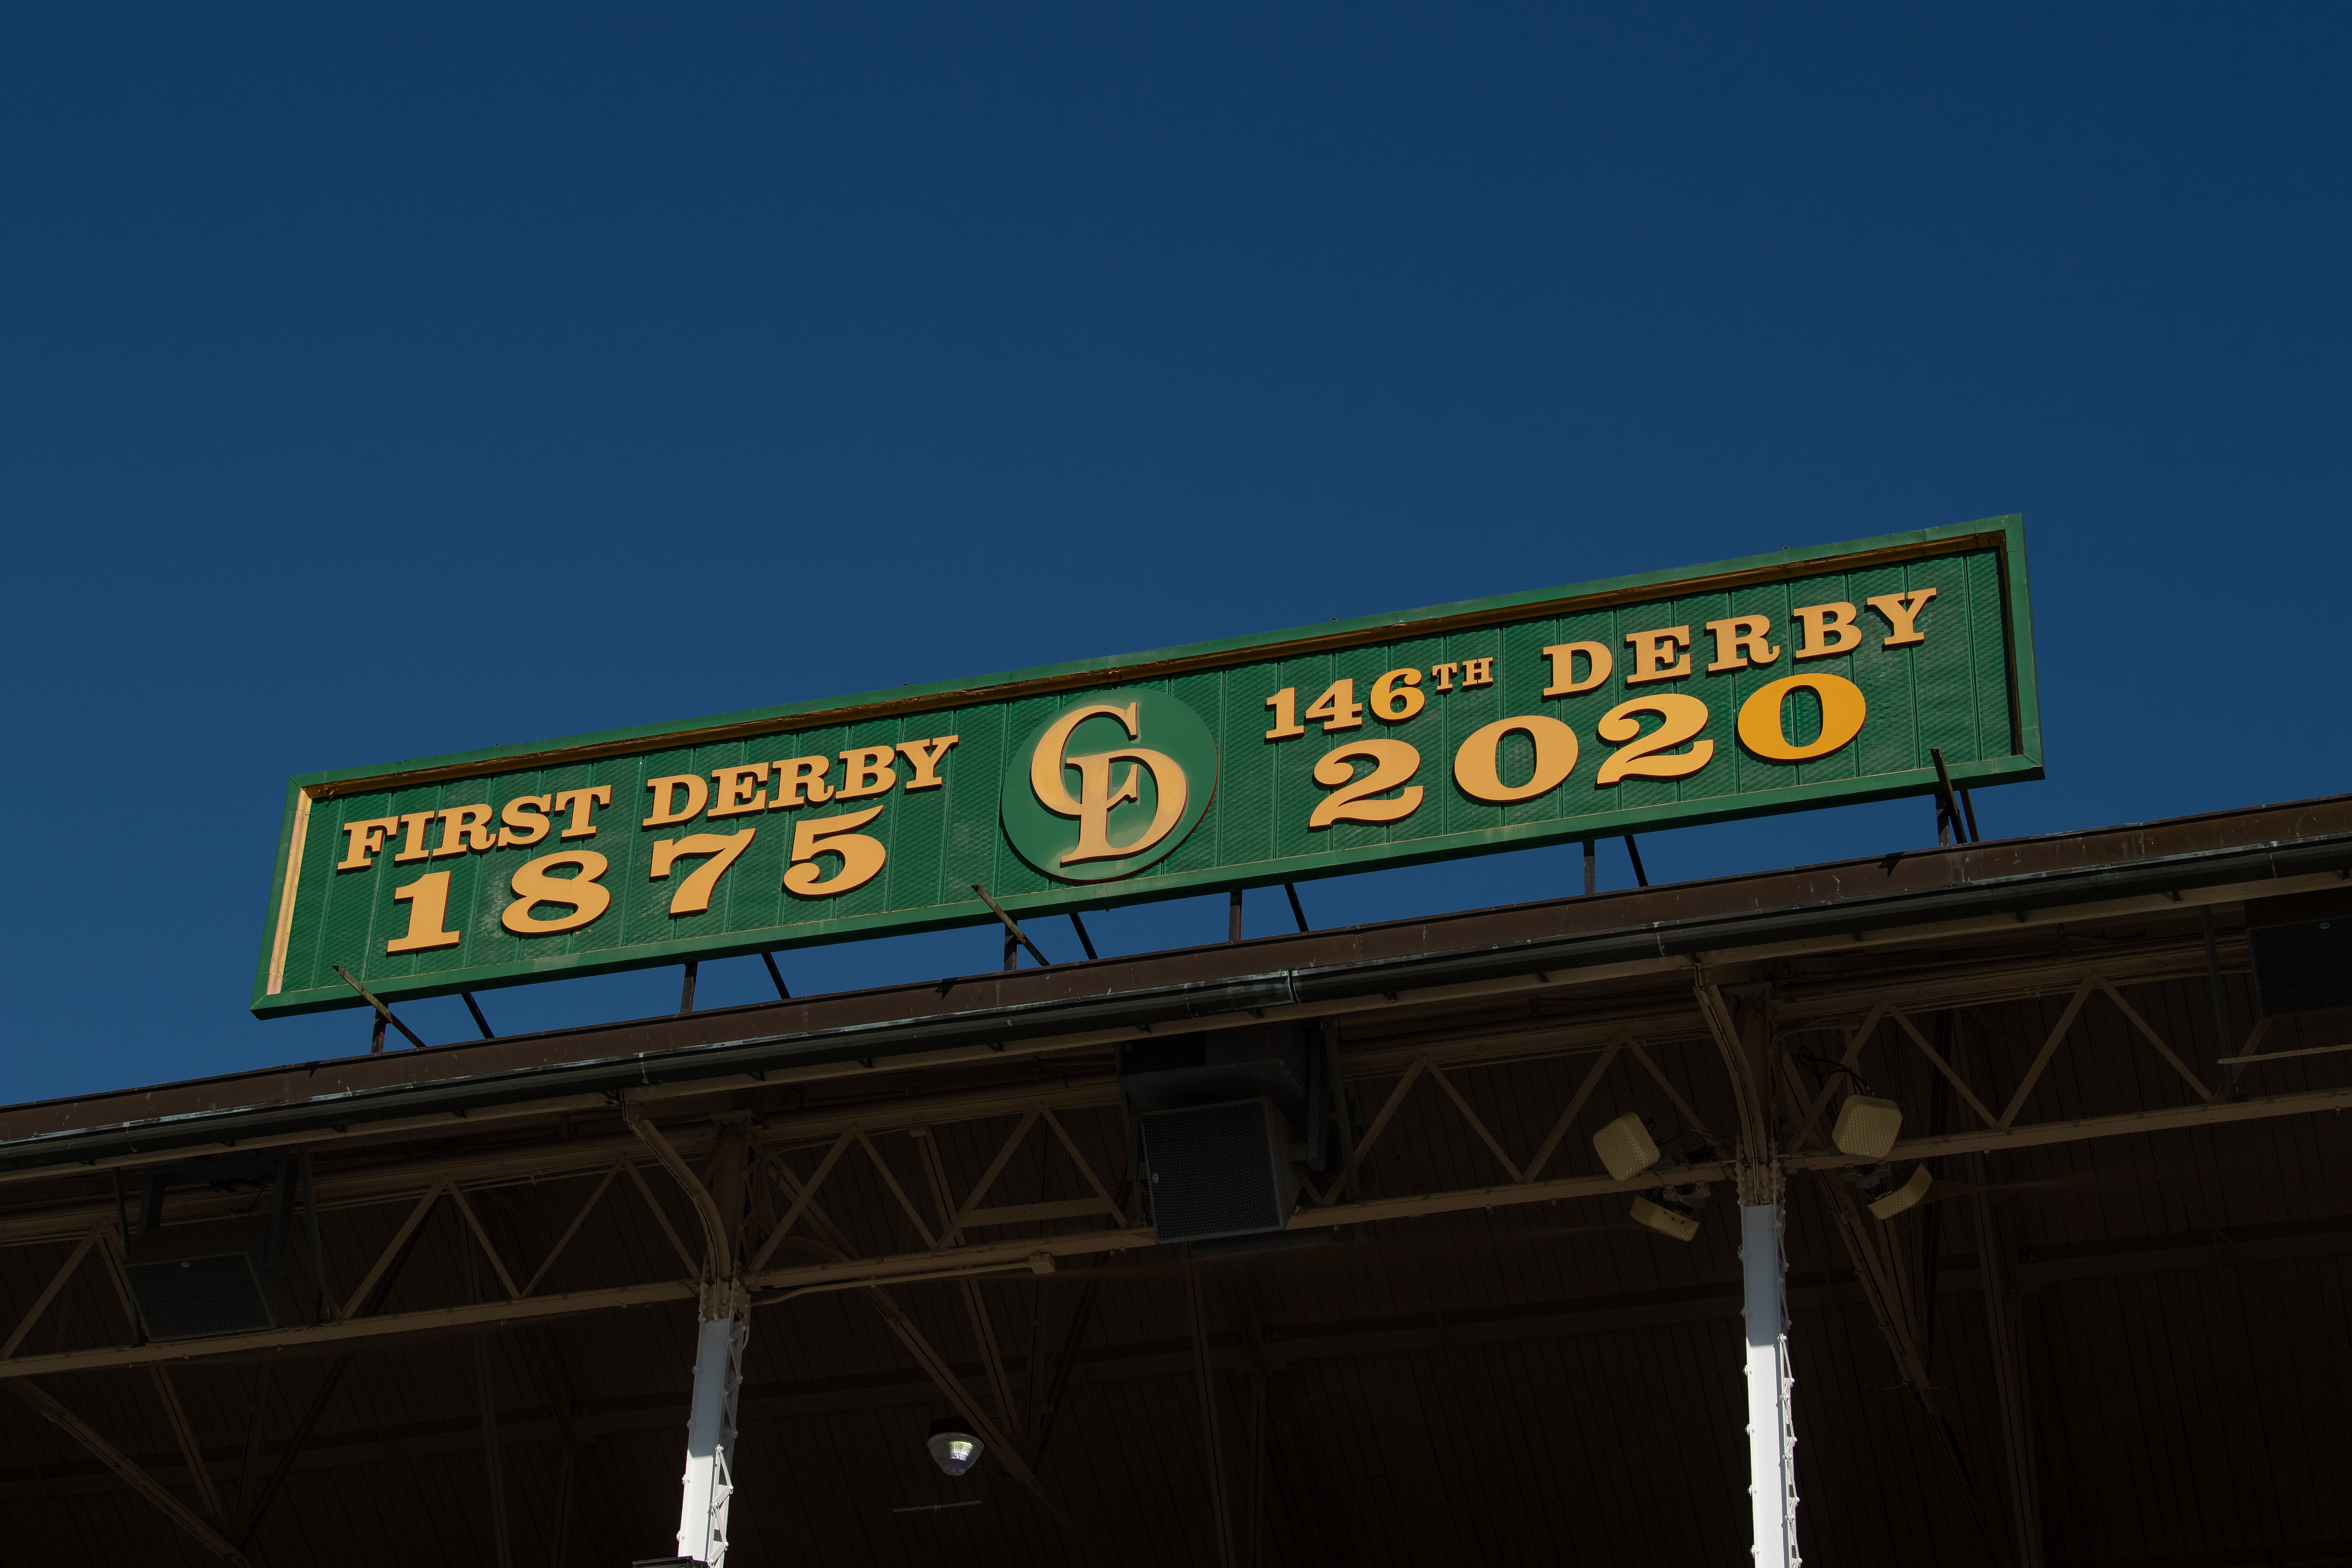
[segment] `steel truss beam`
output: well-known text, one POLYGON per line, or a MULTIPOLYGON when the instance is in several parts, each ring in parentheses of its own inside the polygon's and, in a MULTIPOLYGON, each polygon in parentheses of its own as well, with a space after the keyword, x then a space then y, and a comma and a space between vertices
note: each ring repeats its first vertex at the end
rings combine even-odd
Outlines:
MULTIPOLYGON (((1093 1068, 1070 1079, 795 1111, 759 1129, 703 1119, 656 1128, 642 1100, 621 1106, 626 1132, 323 1176, 320 1205, 331 1213, 402 1202, 414 1205, 345 1304, 319 1324, 170 1345, 125 1344, 37 1355, 13 1354, 110 1226, 112 1215, 95 1204, 0 1220, 0 1240, 74 1240, 73 1253, 0 1351, 0 1378, 38 1408, 31 1375, 309 1349, 334 1356, 299 1430, 241 1517, 242 1545, 291 1470, 341 1372, 363 1343, 667 1302, 703 1301, 721 1280, 761 1305, 815 1291, 860 1290, 935 1388, 974 1425, 1006 1471, 1068 1526, 1037 1482, 1034 1464, 1071 1370, 1066 1351, 1034 1427, 1013 1397, 1011 1372, 973 1279, 991 1272, 1052 1270, 1057 1261, 1153 1246, 1150 1231, 1130 1225, 1061 1117, 1115 1102, 1116 1082, 1093 1068), (681 1259, 686 1278, 539 1296, 538 1288, 625 1170, 681 1259), (367 1310, 444 1194, 491 1266, 506 1300, 390 1313, 367 1310), (545 1258, 530 1272, 503 1259, 467 1192, 562 1176, 595 1183, 545 1258), (863 1258, 825 1212, 819 1193, 847 1162, 869 1166, 921 1242, 920 1250, 863 1258), (957 1279, 982 1352, 979 1374, 997 1414, 992 1422, 957 1369, 926 1341, 885 1286, 957 1279), (981 1206, 1030 1139, 1061 1146, 1092 1195, 1063 1204, 981 1206), (1000 1119, 1015 1123, 969 1191, 959 1196, 932 1131, 944 1123, 1000 1119), (892 1131, 921 1131, 917 1152, 932 1208, 928 1219, 874 1140, 892 1131), (686 1194, 701 1246, 688 1246, 646 1184, 643 1165, 658 1163, 686 1194), (692 1163, 730 1146, 745 1169, 721 1207, 692 1163), (973 1226, 1054 1226, 1052 1232, 974 1244, 973 1226), (743 1236, 747 1180, 759 1228, 743 1236)), ((2352 1087, 2236 1100, 2206 1085, 2123 994, 2128 986, 2205 973, 2202 943, 2186 940, 2083 961, 1951 960, 1924 953, 1904 972, 1808 982, 1781 975, 1769 998, 1738 975, 1682 963, 1679 995, 1598 996, 1571 1023, 1544 1019, 1432 1029, 1364 1017, 1342 1072, 1355 1081, 1395 1079, 1357 1152, 1360 1159, 1396 1125, 1411 1093, 1458 1118, 1505 1178, 1495 1184, 1337 1202, 1342 1177, 1290 1221, 1297 1230, 1642 1191, 1661 1179, 1543 1175, 1609 1072, 1642 1072, 1696 1130, 1706 1125, 1652 1050, 1664 1042, 1710 1041, 1732 1086, 1729 1159, 1676 1173, 1676 1181, 1737 1181, 1744 1206, 1778 1212, 1784 1173, 1865 1163, 1819 1145, 1832 1089, 1808 1094, 1789 1070, 1780 1040, 1796 1030, 1842 1028, 1848 1068, 1879 1047, 1916 1051, 1956 1092, 1974 1125, 1900 1142, 1890 1157, 1908 1161, 2306 1113, 2352 1105, 2352 1087), (2109 1006, 2185 1084, 2186 1103, 2110 1116, 2022 1124, 2018 1120, 2074 1028, 2091 1006, 2109 1006), (2060 1019, 2009 1094, 1980 1099, 1914 1021, 1913 1014, 2043 994, 2068 997, 2060 1019), (1463 1075, 1485 1067, 1588 1052, 1594 1058, 1538 1147, 1521 1161, 1478 1113, 1463 1075)), ((1923 1388, 1927 1375, 1900 1260, 1835 1183, 1830 1195, 1856 1272, 1909 1384, 1923 1388)), ((1750 1318, 1759 1401, 1771 1394, 1772 1446, 1785 1471, 1788 1387, 1776 1313, 1750 1318)), ((1779 1302, 1778 1247, 1750 1237, 1759 1274, 1751 1314, 1779 1302)), ((136 1464, 75 1435, 130 1485, 168 1497, 136 1464)), ((485 1389, 480 1437, 496 1487, 501 1433, 495 1401, 485 1389)), ((1213 1501, 1222 1556, 1230 1563, 1243 1535, 1223 1488, 1213 1501)), ((1210 1390, 1214 1359, 1195 1302, 1194 1375, 1210 1390)), ((2011 1489, 2024 1507, 2032 1461, 2011 1445, 2011 1489)), ((2005 1423, 2026 1421, 2021 1384, 2002 1389, 2005 1423)), ((2001 1258, 1984 1263, 1988 1293, 2002 1293, 2001 1258)), ((240 1493, 255 1489, 257 1450, 240 1478, 240 1493)), ((1025 1362, 1034 1389, 1040 1351, 1025 1362)))
MULTIPOLYGON (((97 1367, 167 1363, 476 1328, 698 1299, 698 1280, 689 1279, 343 1319, 317 1325, 165 1344, 123 1345, 0 1361, 0 1381, 97 1367)), ((1120 1227, 772 1268, 746 1274, 746 1287, 766 1296, 1036 1268, 1040 1260, 1075 1258, 1154 1246, 1149 1227, 1120 1227)), ((1889 1155, 1895 1161, 2144 1133, 2352 1108, 2352 1086, 2235 1101, 2201 1102, 2172 1109, 1905 1140, 1889 1155)), ((1639 1192, 1659 1184, 1655 1175, 1620 1181, 1601 1176, 1557 1178, 1372 1199, 1301 1209, 1290 1228, 1307 1230, 1397 1218, 1639 1192)), ((1784 1156, 1790 1168, 1826 1170, 1869 1162, 1827 1150, 1784 1156)), ((1733 1174, 1727 1164, 1694 1165, 1677 1180, 1721 1182, 1733 1174)))
MULTIPOLYGON (((1778 1026, 1827 1026, 1872 1013, 1895 990, 1914 1011, 2077 991, 2095 973, 2117 988, 2205 974, 2202 940, 2185 940, 2085 962, 2020 963, 2003 956, 1934 963, 1896 984, 1887 978, 1785 985, 1774 994, 1778 1026)), ((1381 1079, 1424 1061, 1433 1068, 1476 1067, 1601 1050, 1638 1038, 1646 1046, 1708 1038, 1685 986, 1676 996, 1633 996, 1579 1009, 1574 1023, 1524 1019, 1391 1035, 1369 1017, 1341 1058, 1349 1082, 1381 1079)), ((487 1152, 437 1154, 354 1170, 321 1170, 316 1178, 321 1213, 422 1197, 438 1181, 468 1190, 625 1170, 641 1190, 649 1146, 623 1131, 487 1152)), ((1117 1102, 1117 1085, 1106 1063, 1066 1068, 1060 1081, 866 1100, 768 1116, 753 1141, 761 1152, 992 1117, 1108 1107, 1117 1102)), ((0 1215, 0 1247, 79 1239, 116 1218, 110 1196, 0 1215)), ((682 1159, 699 1160, 716 1145, 718 1129, 706 1122, 675 1124, 662 1131, 682 1159)), ((250 1198, 190 1194, 175 1206, 189 1220, 249 1213, 250 1198)), ((593 1109, 608 1115, 614 1107, 600 1099, 593 1109)), ((257 1140, 251 1148, 300 1140, 257 1140)), ((1560 984, 1588 977, 1553 976, 1560 984)), ((632 1110, 653 1102, 631 1097, 632 1110)))
MULTIPOLYGON (((1516 998, 1535 992, 1727 972, 1739 965, 1863 952, 1892 945, 1931 951, 1968 938, 1994 938, 2021 930, 2157 914, 2340 885, 2346 874, 2331 869, 2282 875, 2275 846, 2261 866, 2261 879, 2094 899, 2074 904, 2037 906, 2025 892, 2000 910, 1887 927, 1869 933, 1848 928, 1773 941, 1754 921, 1725 926, 1723 946, 1667 952, 1662 928, 1569 938, 1570 950, 1548 959, 1530 948, 1529 968, 1471 981, 1415 984, 1418 969, 1459 963, 1444 955, 1401 966, 1389 961, 1378 979, 1312 984, 1313 1000, 1277 999, 1297 995, 1300 976, 1323 972, 1276 967, 1264 974, 1223 978, 1220 986, 1268 992, 1226 1013, 1188 1013, 1160 1026, 1189 1030, 1245 1026, 1262 1020, 1381 1016, 1402 1007, 1516 998), (1540 962, 1573 964, 1576 946, 1602 939, 1609 951, 1653 946, 1657 955, 1604 962, 1596 947, 1581 965, 1545 970, 1540 962)), ((328 1123, 329 1108, 294 1131, 243 1126, 209 1144, 174 1129, 168 1152, 174 1158, 227 1147, 250 1149, 446 1131, 457 1117, 478 1126, 560 1113, 604 1111, 620 1100, 644 1104, 683 1097, 876 1077, 875 1062, 885 1062, 885 1071, 1000 1062, 1007 1057, 1059 1054, 1132 1038, 1137 1023, 1023 1037, 1010 1019, 1004 1035, 982 1043, 809 1063, 767 1064, 739 1074, 650 1084, 633 1068, 630 1087, 574 1093, 551 1090, 542 1099, 408 1115, 328 1123)), ((20 1164, 0 1173, 0 1184, 50 1176, 66 1165, 94 1170, 150 1163, 163 1150, 130 1153, 60 1146, 54 1163, 20 1164)), ((674 1032, 683 1026, 704 1031, 727 1026, 725 1014, 617 1027, 674 1032)), ((1318 937, 1269 939, 1266 960, 1278 965, 1289 950, 1280 944, 1349 941, 1328 932, 1318 937)), ((1836 919, 1889 918, 1868 900, 1836 919)), ((944 1027, 948 1016, 908 1021, 911 1036, 944 1027)), ((1342 976, 1366 967, 1360 952, 1332 972, 1342 976)), ((755 1029, 742 1043, 748 1047, 772 1038, 755 1029)), ((1481 958, 1481 967, 1494 969, 1499 950, 1481 958)), ((1478 919, 1525 919, 1495 910, 1478 919)), ((809 1002, 766 1005, 805 1011, 809 1002)), ((510 1039, 482 1047, 518 1047, 510 1039)), ((2102 884, 2095 878, 2083 888, 2086 894, 2102 884)), ((1349 952, 1344 946, 1331 949, 1328 959, 1349 952)), ((1483 929, 1475 918, 1463 934, 1483 929)))

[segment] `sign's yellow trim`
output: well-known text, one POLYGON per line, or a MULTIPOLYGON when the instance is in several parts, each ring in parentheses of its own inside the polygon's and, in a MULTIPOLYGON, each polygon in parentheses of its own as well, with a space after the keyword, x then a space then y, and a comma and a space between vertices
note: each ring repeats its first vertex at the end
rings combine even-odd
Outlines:
POLYGON ((312 803, 312 795, 308 789, 299 792, 289 838, 289 854, 265 994, 273 995, 281 993, 300 873, 307 826, 312 803))

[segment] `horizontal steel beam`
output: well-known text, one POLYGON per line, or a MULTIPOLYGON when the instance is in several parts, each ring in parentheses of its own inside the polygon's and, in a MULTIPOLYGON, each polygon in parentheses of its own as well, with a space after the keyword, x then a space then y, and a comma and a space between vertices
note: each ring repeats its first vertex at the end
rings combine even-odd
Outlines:
MULTIPOLYGON (((579 1314, 698 1300, 698 1281, 677 1279, 507 1300, 419 1310, 200 1340, 99 1348, 0 1360, 0 1381, 75 1370, 213 1360, 260 1352, 331 1349, 360 1342, 547 1321, 579 1314)), ((1149 1229, 1119 1229, 766 1270, 744 1281, 756 1292, 804 1292, 967 1275, 1021 1268, 1040 1254, 1059 1258, 1152 1246, 1155 1240, 1149 1229)))
MULTIPOLYGON (((1947 1154, 2030 1147, 2257 1120, 2352 1108, 2352 1086, 2265 1097, 2183 1105, 2174 1108, 1959 1132, 1899 1141, 1886 1156, 1890 1162, 1921 1160, 1947 1154)), ((1866 1157, 1850 1156, 1832 1151, 1787 1156, 1783 1163, 1794 1169, 1826 1169, 1876 1163, 1866 1157)))
POLYGON ((1315 1017, 1888 942, 1916 943, 2040 923, 2092 920, 2332 886, 2352 873, 2352 796, 1889 858, 1045 968, 367 1057, 0 1110, 0 1174, 144 1160, 170 1151, 320 1139, 329 1128, 446 1126, 446 1117, 505 1115, 859 1072, 887 1058, 908 1067, 985 1059, 992 1052, 1072 1049, 1166 1027, 1198 1028, 1272 1017, 1315 1017))
MULTIPOLYGON (((695 1299, 697 1283, 685 1279, 360 1318, 343 1322, 164 1344, 124 1345, 0 1361, 0 1380, 90 1368, 184 1362, 535 1321, 695 1299)), ((1151 1229, 1134 1227, 1055 1235, 887 1257, 771 1268, 746 1281, 764 1296, 955 1277, 1024 1267, 1041 1254, 1056 1258, 1156 1246, 1151 1229)), ((1897 1142, 1889 1157, 1895 1161, 2152 1132, 2343 1109, 2352 1105, 2352 1087, 2167 1110, 1916 1139, 1897 1142)), ((1334 1205, 1297 1211, 1287 1228, 1300 1232, 1439 1214, 1635 1193, 1658 1184, 1658 1176, 1581 1177, 1494 1185, 1334 1205)), ((1791 1168, 1825 1169, 1875 1163, 1867 1158, 1829 1152, 1789 1157, 1791 1168)), ((1728 1181, 1728 1166, 1707 1163, 1677 1173, 1677 1181, 1728 1181)))
MULTIPOLYGON (((2143 951, 2101 954, 2097 959, 2019 963, 2012 955, 1948 962, 1896 987, 1874 976, 1814 985, 1784 985, 1776 992, 1776 1016, 1786 1022, 1852 1019, 1890 995, 1918 1010, 1981 1005, 2026 995, 2065 994, 2095 971, 2122 987, 2203 975, 2205 963, 2200 940, 2159 942, 2143 951)), ((1679 988, 1669 994, 1582 1010, 1574 1022, 1535 1021, 1444 1027, 1397 1035, 1348 1049, 1343 1063, 1346 1079, 1358 1082, 1392 1076, 1425 1057, 1435 1065, 1488 1065, 1596 1050, 1628 1030, 1650 1044, 1706 1037, 1687 992, 1679 988)), ((317 1184, 325 1211, 409 1201, 444 1178, 467 1187, 544 1182, 596 1175, 618 1160, 645 1161, 645 1148, 633 1135, 620 1133, 419 1158, 396 1145, 384 1164, 320 1170, 317 1184)), ((874 1134, 1018 1115, 1037 1105, 1061 1111, 1105 1108, 1118 1103, 1117 1081, 1106 1064, 1066 1072, 1059 1081, 1024 1080, 990 1088, 855 1101, 770 1116, 756 1142, 763 1149, 824 1143, 852 1128, 874 1134)), ((74 1239, 115 1217, 110 1196, 0 1215, 0 1247, 74 1239)), ((189 1194, 174 1205, 184 1218, 223 1217, 250 1211, 250 1195, 189 1194)), ((689 1160, 707 1154, 715 1134, 709 1124, 683 1121, 664 1132, 689 1160)), ((2009 1147, 2017 1137, 1967 1147, 2009 1147)))

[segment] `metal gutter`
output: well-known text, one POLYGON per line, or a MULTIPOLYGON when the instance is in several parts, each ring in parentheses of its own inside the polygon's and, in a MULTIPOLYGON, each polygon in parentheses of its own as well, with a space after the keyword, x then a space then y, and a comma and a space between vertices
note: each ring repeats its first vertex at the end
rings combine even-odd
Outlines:
POLYGON ((820 1065, 1055 1041, 1284 1008, 1336 1011, 1370 998, 1538 974, 1555 985, 1602 966, 1721 955, 1730 950, 2006 915, 2026 923, 2038 912, 2325 874, 2352 877, 2352 795, 2085 832, 1990 843, 1233 943, 315 1063, 0 1110, 0 1173, 133 1159, 183 1148, 267 1140, 522 1104, 615 1102, 633 1091, 820 1065))

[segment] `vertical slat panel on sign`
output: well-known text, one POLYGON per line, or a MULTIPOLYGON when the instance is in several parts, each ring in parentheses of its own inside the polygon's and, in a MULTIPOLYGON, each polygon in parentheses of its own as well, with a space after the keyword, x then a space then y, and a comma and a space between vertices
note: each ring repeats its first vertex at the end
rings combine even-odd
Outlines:
POLYGON ((1714 661, 1715 640, 1707 623, 1727 619, 1734 611, 1730 594, 1706 595, 1685 603, 1692 639, 1686 651, 1692 675, 1668 688, 1698 698, 1707 708, 1707 721, 1699 737, 1713 747, 1709 762, 1698 771, 1677 783, 1677 798, 1684 800, 1706 799, 1735 794, 1742 786, 1741 758, 1736 731, 1739 692, 1739 671, 1709 672, 1707 666, 1714 661))
MULTIPOLYGON (((893 797, 897 817, 891 838, 891 860, 886 871, 892 906, 906 909, 933 908, 942 900, 942 873, 952 799, 962 784, 962 745, 961 740, 937 761, 933 773, 943 782, 939 786, 919 791, 903 789, 893 797)), ((908 716, 897 725, 896 742, 931 742, 950 734, 960 734, 961 713, 950 710, 908 716)), ((916 773, 901 750, 899 768, 905 782, 910 784, 916 773)))
POLYGON ((1974 586, 1966 573, 1952 563, 1934 574, 1938 596, 1923 608, 1916 624, 1927 640, 1908 649, 1915 665, 1914 699, 1921 732, 1921 764, 1927 763, 1927 748, 1942 748, 1948 762, 1977 757, 1977 701, 1970 648, 1976 612, 1970 602, 1974 586))
MULTIPOLYGON (((363 963, 350 967, 362 973, 373 922, 373 902, 380 874, 375 869, 340 871, 334 868, 349 843, 341 825, 382 816, 383 795, 372 795, 318 802, 304 847, 304 866, 284 982, 287 990, 341 984, 331 964, 337 960, 320 954, 358 954, 363 963)), ((376 867, 387 865, 397 836, 394 833, 373 858, 376 867)))
POLYGON ((1958 569, 1969 586, 1969 638, 1977 656, 1971 660, 1974 680, 1978 737, 1974 757, 1990 758, 2011 754, 2016 745, 2011 696, 2006 605, 2000 580, 1999 555, 1987 550, 1965 557, 1958 569))
POLYGON ((1267 666, 1250 666, 1223 674, 1217 682, 1215 707, 1202 714, 1219 741, 1220 773, 1215 802, 1200 830, 1214 834, 1223 863, 1240 866, 1273 859, 1276 853, 1274 806, 1274 747, 1261 738, 1273 721, 1263 699, 1279 687, 1267 666))
MULTIPOLYGON (((1259 742, 1266 752, 1272 774, 1272 839, 1276 854, 1287 857, 1317 854, 1324 848, 1323 836, 1310 832, 1306 824, 1326 792, 1313 777, 1313 759, 1321 755, 1320 726, 1298 718, 1306 732, 1298 737, 1267 742, 1261 738, 1276 725, 1276 716, 1270 708, 1260 714, 1259 742)), ((1286 660, 1276 666, 1268 686, 1269 692, 1294 689, 1293 713, 1301 715, 1328 681, 1331 660, 1317 654, 1286 660)))
MULTIPOLYGON (((1476 830, 1490 826, 1494 808, 1468 798, 1454 784, 1453 770, 1457 752, 1470 734, 1504 714, 1506 696, 1513 674, 1507 658, 1499 658, 1496 685, 1485 688, 1468 687, 1466 668, 1453 672, 1451 692, 1432 692, 1428 700, 1433 710, 1413 722, 1430 729, 1402 737, 1416 744, 1423 755, 1420 780, 1427 791, 1422 811, 1427 835, 1476 830)), ((1497 652, 1484 637, 1459 632, 1435 645, 1426 664, 1444 662, 1466 667, 1471 660, 1497 652)), ((1542 689, 1539 682, 1527 688, 1530 695, 1542 689)))
POLYGON ((1365 736, 1411 744, 1421 755, 1422 766, 1415 779, 1425 786, 1422 806, 1412 815, 1390 826, 1389 842, 1395 843, 1437 835, 1443 817, 1438 806, 1455 796, 1450 775, 1452 751, 1445 743, 1444 703, 1447 699, 1431 695, 1427 667, 1441 658, 1446 639, 1425 636, 1384 645, 1368 668, 1370 678, 1365 683, 1365 736), (1411 717, 1392 721, 1385 718, 1371 699, 1372 689, 1389 671, 1411 668, 1422 676, 1422 686, 1406 689, 1421 693, 1423 706, 1411 717))
MULTIPOLYGON (((1045 879, 1023 859, 1001 832, 993 800, 984 810, 976 812, 968 826, 986 845, 985 871, 960 880, 985 881, 993 893, 1013 894, 1043 886, 1045 879)), ((1003 705, 1003 721, 997 739, 997 753, 991 777, 1004 779, 1003 788, 1009 792, 1028 787, 1010 772, 1016 755, 1024 757, 1036 733, 1065 703, 1058 698, 1028 698, 1003 705)))
MULTIPOLYGON (((1500 627, 1496 675, 1504 711, 1513 715, 1528 714, 1554 718, 1557 700, 1546 700, 1540 695, 1549 682, 1549 663, 1540 650, 1552 643, 1552 623, 1547 619, 1500 627)), ((1507 826, 1551 821, 1569 813, 1579 779, 1589 779, 1593 765, 1587 747, 1580 736, 1579 758, 1568 780, 1540 796, 1505 806, 1500 816, 1507 826)), ((1453 761, 1463 740, 1474 726, 1448 712, 1440 768, 1450 795, 1458 793, 1452 781, 1453 761)), ((1517 784, 1522 775, 1511 774, 1507 781, 1517 784)))
MULTIPOLYGON (((1852 611, 1863 642, 1850 652, 1797 662, 1792 650, 1790 674, 1821 674, 1853 681, 1859 686, 1871 678, 1863 655, 1875 646, 1862 625, 1864 615, 1853 575, 1840 574, 1791 584, 1791 637, 1801 645, 1804 625, 1795 617, 1795 610, 1810 605, 1843 605, 1852 611)), ((1784 705, 1782 720, 1784 736, 1801 742, 1819 737, 1823 719, 1823 709, 1818 692, 1800 688, 1784 705)), ((1801 785, 1853 776, 1858 760, 1850 747, 1822 758, 1784 765, 1784 778, 1801 785)))
POLYGON ((942 901, 954 902, 958 894, 969 894, 970 884, 992 882, 999 871, 998 856, 1012 854, 997 827, 997 794, 1010 744, 1008 731, 1018 718, 1019 703, 976 706, 965 711, 960 721, 956 779, 949 784, 950 805, 947 819, 947 847, 941 889, 942 901))
MULTIPOLYGON (((1155 866, 1147 868, 1146 874, 1162 879, 1171 876, 1208 869, 1225 863, 1221 857, 1222 818, 1231 814, 1233 807, 1222 778, 1216 783, 1206 815, 1181 844, 1155 866)), ((1171 681, 1155 684, 1189 706, 1221 741, 1220 751, 1223 752, 1225 676, 1220 671, 1207 671, 1181 675, 1171 681)), ((1229 757, 1220 757, 1220 773, 1229 757)), ((1188 783, 1188 789, 1201 786, 1188 783)))
POLYGON ((1865 638, 1852 668, 1843 672, 1863 692, 1868 715, 1861 735, 1853 744, 1858 772, 1864 775, 1905 771, 1926 765, 1929 762, 1914 716, 1916 672, 1911 648, 1887 648, 1883 645, 1890 632, 1887 623, 1865 604, 1868 596, 1904 591, 1907 575, 1898 567, 1853 574, 1857 620, 1865 638))

